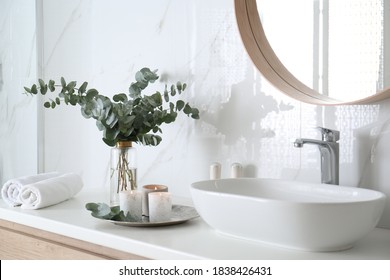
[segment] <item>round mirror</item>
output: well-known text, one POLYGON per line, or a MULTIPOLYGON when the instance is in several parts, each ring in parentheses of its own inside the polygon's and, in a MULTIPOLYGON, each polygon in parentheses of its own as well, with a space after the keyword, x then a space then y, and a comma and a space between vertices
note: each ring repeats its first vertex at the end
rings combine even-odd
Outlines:
POLYGON ((246 49, 253 62, 263 75, 276 87, 290 96, 304 102, 323 105, 342 104, 361 104, 375 102, 390 97, 390 0, 239 0, 235 0, 236 17, 240 33, 246 49))

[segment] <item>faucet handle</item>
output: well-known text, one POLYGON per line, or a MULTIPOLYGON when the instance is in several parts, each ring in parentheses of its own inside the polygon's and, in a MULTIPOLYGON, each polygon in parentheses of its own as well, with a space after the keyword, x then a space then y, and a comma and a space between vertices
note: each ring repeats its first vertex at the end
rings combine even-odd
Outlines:
POLYGON ((339 131, 326 128, 321 127, 317 127, 318 131, 319 129, 322 135, 322 139, 323 141, 332 142, 337 142, 340 138, 340 133, 339 131))

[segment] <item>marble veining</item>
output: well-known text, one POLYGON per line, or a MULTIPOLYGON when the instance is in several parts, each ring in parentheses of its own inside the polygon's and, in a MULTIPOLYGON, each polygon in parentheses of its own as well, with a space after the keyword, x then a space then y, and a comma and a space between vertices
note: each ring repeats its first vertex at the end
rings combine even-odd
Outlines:
POLYGON ((36 100, 23 95, 23 85, 36 79, 36 65, 37 67, 35 28, 35 2, 18 0, 14 1, 9 0, 5 0, 0 2, 0 183, 2 184, 7 180, 15 177, 37 172, 37 111, 36 100))

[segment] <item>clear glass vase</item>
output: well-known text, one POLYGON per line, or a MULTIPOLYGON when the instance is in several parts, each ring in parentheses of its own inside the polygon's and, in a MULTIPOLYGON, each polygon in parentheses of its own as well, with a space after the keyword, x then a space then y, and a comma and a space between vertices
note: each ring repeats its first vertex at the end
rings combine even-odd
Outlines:
POLYGON ((119 206, 119 192, 127 190, 137 190, 137 176, 136 153, 136 149, 132 145, 131 141, 121 141, 116 143, 115 147, 111 149, 110 170, 110 206, 119 206))

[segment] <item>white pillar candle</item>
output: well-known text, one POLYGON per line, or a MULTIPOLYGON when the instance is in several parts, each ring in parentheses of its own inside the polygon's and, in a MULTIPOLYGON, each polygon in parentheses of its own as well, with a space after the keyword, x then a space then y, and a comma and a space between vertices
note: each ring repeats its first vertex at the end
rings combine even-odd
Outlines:
POLYGON ((149 221, 152 222, 163 222, 170 221, 171 215, 172 205, 172 201, 170 193, 166 192, 151 192, 153 193, 149 193, 149 221))
POLYGON ((142 187, 142 215, 147 216, 149 216, 149 199, 148 194, 152 192, 166 192, 168 191, 168 187, 163 185, 158 185, 155 184, 151 185, 146 185, 142 187))
POLYGON ((131 191, 123 191, 119 193, 120 209, 121 210, 123 211, 125 215, 130 214, 130 217, 136 221, 141 221, 142 219, 142 193, 139 191, 133 190, 129 190, 131 191))

